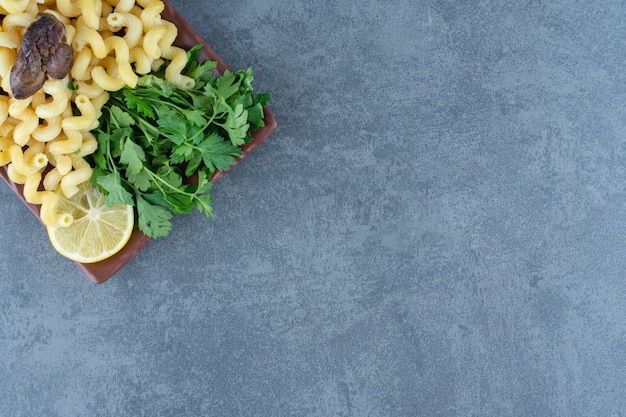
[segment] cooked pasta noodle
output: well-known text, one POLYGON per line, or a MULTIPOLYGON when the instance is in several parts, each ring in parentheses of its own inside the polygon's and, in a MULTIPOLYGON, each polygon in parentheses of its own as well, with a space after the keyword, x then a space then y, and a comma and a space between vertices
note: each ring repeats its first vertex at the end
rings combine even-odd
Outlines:
POLYGON ((30 149, 27 149, 25 153, 19 145, 14 145, 9 148, 9 152, 11 160, 11 165, 16 172, 17 173, 25 177, 41 170, 47 165, 48 160, 46 155, 40 152, 33 154, 34 152, 28 153, 30 149))
POLYGON ((160 67, 166 58, 170 63, 164 72, 167 80, 183 87, 193 87, 193 80, 181 74, 188 60, 186 51, 172 45, 178 33, 175 25, 162 19, 161 15, 166 5, 160 0, 0 0, 0 14, 5 15, 0 22, 0 85, 9 95, 0 95, 0 166, 5 166, 9 177, 14 183, 23 184, 24 199, 30 203, 40 205, 40 217, 43 223, 50 226, 70 225, 73 220, 71 214, 55 212, 60 195, 70 197, 78 191, 78 186, 91 178, 93 170, 85 158, 97 151, 98 141, 91 131, 96 127, 103 108, 109 98, 109 92, 116 91, 126 86, 135 87, 140 76, 160 67), (22 42, 25 31, 40 12, 53 14, 65 27, 67 43, 71 45, 74 52, 73 62, 67 76, 62 79, 48 79, 35 94, 25 99, 18 100, 13 96, 10 81, 10 72, 22 42))
POLYGON ((0 152, 1 152, 7 149, 15 143, 10 139, 2 136, 0 136, 0 137, 0 152))
POLYGON ((8 151, 4 150, 3 150, 1 151, 0 152, 0 167, 2 167, 10 163, 11 161, 10 154, 8 151))
POLYGON ((92 29, 97 30, 100 28, 100 14, 102 11, 102 5, 101 1, 97 0, 80 0, 79 3, 82 12, 82 16, 84 20, 86 25, 92 29))
POLYGON ((4 123, 7 119, 9 115, 9 105, 8 100, 10 99, 6 96, 0 96, 0 125, 4 124, 4 123))
POLYGON ((71 172, 65 175, 61 180, 60 186, 64 195, 69 198, 78 192, 78 186, 84 182, 89 180, 91 177, 93 169, 91 167, 82 157, 73 157, 72 160, 74 168, 71 172))
POLYGON ((43 91, 53 99, 49 102, 36 105, 35 112, 40 119, 46 119, 61 115, 66 108, 68 107, 70 98, 70 91, 67 86, 67 81, 49 79, 44 84, 43 91))
POLYGON ((12 133, 14 129, 15 125, 12 121, 15 119, 9 118, 6 122, 1 125, 0 126, 0 139, 3 139, 9 141, 11 145, 14 144, 13 138, 12 137, 12 133))
POLYGON ((117 65, 117 69, 120 77, 124 82, 124 83, 132 88, 136 86, 139 77, 134 73, 130 63, 129 47, 123 38, 116 36, 112 36, 105 39, 105 45, 107 49, 107 54, 114 50, 115 54, 115 60, 117 65))
POLYGON ((103 106, 105 105, 109 98, 109 93, 105 91, 104 91, 99 95, 94 97, 91 101, 92 104, 96 113, 96 117, 99 118, 101 115, 103 106))
POLYGON ((54 156, 54 161, 56 169, 61 176, 61 178, 67 174, 72 170, 72 161, 69 155, 65 154, 59 154, 54 156))
POLYGON ((7 175, 9 179, 13 182, 17 184, 24 184, 26 180, 26 176, 20 173, 15 169, 15 164, 11 163, 7 165, 7 175))
POLYGON ((126 42, 129 49, 134 48, 140 41, 143 35, 142 22, 137 16, 127 12, 116 12, 108 15, 107 20, 108 23, 111 28, 116 31, 125 28, 127 32, 123 35, 126 42))
POLYGON ((5 77, 9 72, 13 61, 14 61, 16 54, 15 50, 8 48, 4 47, 0 47, 0 77, 5 77))
POLYGON ((93 67, 91 74, 93 80, 103 89, 109 91, 117 91, 124 87, 125 83, 119 76, 117 65, 114 58, 108 57, 100 61, 101 65, 93 67))
POLYGON ((30 4, 30 0, 0 0, 0 6, 4 11, 5 13, 12 14, 16 14, 24 12, 30 4))
POLYGON ((2 73, 0 74, 4 74, 1 81, 0 86, 5 92, 11 92, 10 79, 9 73, 8 72, 6 73, 2 73))
POLYGON ((18 47, 20 43, 20 39, 18 35, 14 33, 6 32, 0 32, 0 47, 1 47, 13 49, 19 48, 18 47))
POLYGON ((43 223, 47 225, 56 227, 69 226, 73 221, 72 215, 68 213, 63 213, 57 214, 56 209, 59 197, 55 192, 47 192, 43 197, 40 209, 40 217, 43 223))
MULTIPOLYGON (((2 28, 4 32, 11 33, 18 33, 23 36, 23 31, 35 20, 35 16, 31 14, 27 13, 17 13, 15 14, 6 14, 2 21, 2 28)), ((8 3, 12 0, 7 0, 8 3)))
POLYGON ((85 27, 78 30, 75 35, 72 44, 76 51, 81 51, 85 46, 89 45, 95 58, 102 58, 106 57, 106 47, 102 35, 97 31, 89 27, 85 27))
POLYGON ((146 54, 152 59, 158 59, 161 55, 161 49, 159 45, 160 40, 165 36, 167 32, 167 27, 160 25, 159 26, 155 26, 146 32, 144 36, 143 43, 143 48, 146 54))
POLYGON ((47 194, 47 191, 39 191, 38 189, 41 182, 42 176, 41 172, 37 171, 26 178, 23 189, 23 194, 25 199, 28 203, 35 204, 42 204, 46 194, 47 194))
POLYGON ((96 98, 102 96, 100 95, 105 95, 108 101, 108 92, 105 90, 92 80, 89 80, 89 82, 85 81, 79 81, 74 83, 77 90, 80 94, 84 95, 93 101, 96 98))
POLYGON ((155 3, 161 3, 162 5, 162 1, 160 0, 137 0, 136 3, 143 8, 146 8, 151 5, 155 3))
POLYGON ((70 71, 71 77, 75 80, 81 81, 85 81, 90 79, 90 74, 89 69, 94 56, 91 48, 85 45, 81 51, 76 54, 73 65, 70 71))
POLYGON ((42 123, 33 131, 32 138, 40 142, 49 142, 58 138, 61 133, 62 129, 61 122, 62 124, 62 117, 60 115, 44 119, 43 119, 42 123))
POLYGON ((13 116, 21 121, 15 128, 13 132, 13 138, 16 144, 21 146, 25 146, 30 139, 31 135, 39 125, 39 119, 36 114, 35 111, 30 108, 26 108, 18 114, 13 116))
POLYGON ((42 182, 45 190, 51 191, 55 191, 58 187, 63 176, 57 167, 56 167, 48 171, 45 175, 42 182))
POLYGON ((9 151, 10 147, 14 145, 14 143, 12 140, 5 137, 0 136, 0 167, 4 166, 10 163, 11 162, 10 153, 9 151))
POLYGON ((10 99, 8 112, 11 116, 15 117, 30 107, 33 99, 32 95, 31 97, 21 100, 13 98, 10 99))
POLYGON ((74 154, 78 157, 84 157, 93 154, 97 150, 98 144, 97 138, 90 132, 85 132, 83 135, 83 141, 79 150, 74 154))
POLYGON ((181 48, 171 46, 164 51, 163 56, 167 59, 171 60, 165 71, 165 78, 170 82, 183 88, 193 88, 195 83, 193 79, 180 73, 184 69, 187 62, 187 52, 181 48))
POLYGON ((106 21, 106 17, 112 13, 113 11, 113 7, 105 1, 99 1, 101 8, 100 12, 101 18, 101 23, 102 25, 106 21))
MULTIPOLYGON (((79 131, 71 130, 72 131, 67 131, 55 140, 47 144, 47 151, 55 157, 59 155, 67 154, 71 154, 79 149, 82 143, 82 136, 79 131)), ((64 119, 62 123, 66 121, 68 119, 64 119)))
POLYGON ((160 39, 158 43, 160 48, 162 52, 166 50, 171 47, 175 40, 178 33, 177 28, 173 23, 166 21, 162 21, 161 26, 165 28, 165 32, 164 36, 160 39))
POLYGON ((34 141, 30 142, 28 147, 23 153, 24 159, 28 165, 33 170, 39 171, 43 169, 47 166, 48 162, 48 158, 45 152, 45 144, 40 142, 34 141))
POLYGON ((146 30, 150 29, 162 22, 161 15, 165 7, 163 2, 159 0, 148 1, 138 2, 144 9, 141 11, 140 18, 144 28, 146 30))
MULTIPOLYGON (((62 122, 62 127, 66 132, 69 131, 90 130, 97 126, 97 119, 95 109, 89 98, 83 94, 78 94, 75 100, 75 103, 81 114, 80 116, 73 116, 65 118, 62 122)), ((63 153, 70 153, 68 152, 60 152, 63 153)))
POLYGON ((106 0, 106 4, 107 3, 115 8, 113 9, 117 12, 130 12, 133 7, 135 7, 135 0, 106 0))
POLYGON ((75 17, 81 14, 80 4, 79 6, 78 1, 66 0, 57 0, 56 5, 61 14, 68 17, 75 17))
POLYGON ((152 65, 154 60, 150 58, 143 48, 139 47, 135 47, 129 51, 130 59, 131 63, 134 63, 135 71, 140 74, 145 74, 149 73, 152 69, 152 65))

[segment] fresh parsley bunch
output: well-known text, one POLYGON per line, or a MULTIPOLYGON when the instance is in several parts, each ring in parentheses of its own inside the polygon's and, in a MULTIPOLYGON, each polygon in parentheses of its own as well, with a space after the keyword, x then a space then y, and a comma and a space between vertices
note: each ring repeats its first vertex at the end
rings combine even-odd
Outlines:
POLYGON ((215 172, 227 170, 242 153, 242 146, 252 140, 251 133, 264 125, 263 107, 270 99, 269 94, 255 94, 252 88, 253 70, 226 71, 221 76, 214 71, 218 63, 212 61, 198 62, 201 45, 197 46, 188 51, 188 64, 182 73, 194 79, 195 85, 190 89, 183 89, 167 81, 164 74, 167 61, 160 70, 141 77, 136 88, 125 88, 110 94, 110 98, 103 108, 98 127, 94 132, 98 140, 98 148, 92 157, 93 174, 91 181, 106 197, 106 204, 122 203, 135 206, 139 229, 150 238, 167 236, 171 230, 171 218, 176 214, 189 213, 194 207, 208 217, 212 216, 210 191, 212 186, 211 177, 215 172))

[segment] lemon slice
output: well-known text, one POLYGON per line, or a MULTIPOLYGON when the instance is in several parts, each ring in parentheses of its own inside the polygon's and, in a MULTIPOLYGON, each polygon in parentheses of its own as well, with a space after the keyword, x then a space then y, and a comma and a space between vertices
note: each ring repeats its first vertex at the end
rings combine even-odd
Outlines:
POLYGON ((69 199, 60 195, 56 209, 56 213, 68 213, 73 217, 73 221, 69 226, 55 227, 47 227, 48 234, 53 247, 62 255, 72 260, 82 263, 93 263, 101 261, 110 257, 121 250, 129 240, 133 230, 134 220, 134 214, 133 207, 125 204, 114 205, 109 207, 105 203, 105 197, 88 182, 80 185, 77 193, 69 199))

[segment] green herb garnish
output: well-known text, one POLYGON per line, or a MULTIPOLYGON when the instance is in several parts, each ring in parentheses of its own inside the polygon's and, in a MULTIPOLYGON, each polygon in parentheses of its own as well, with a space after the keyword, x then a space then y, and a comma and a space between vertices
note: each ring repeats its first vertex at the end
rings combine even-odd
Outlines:
POLYGON ((226 71, 221 76, 214 73, 217 63, 213 61, 199 62, 200 44, 188 51, 188 64, 182 73, 194 79, 195 85, 190 89, 183 89, 165 80, 164 73, 167 63, 159 70, 141 77, 136 88, 125 88, 110 94, 110 98, 103 108, 98 127, 95 131, 99 145, 92 158, 94 169, 91 181, 106 197, 106 204, 124 203, 135 206, 140 230, 151 238, 165 237, 171 230, 171 219, 175 214, 188 213, 195 207, 209 218, 212 214, 210 190, 212 186, 211 177, 215 172, 227 170, 242 153, 242 146, 252 141, 251 132, 264 126, 263 107, 270 99, 269 94, 254 94, 252 88, 253 70, 226 71))

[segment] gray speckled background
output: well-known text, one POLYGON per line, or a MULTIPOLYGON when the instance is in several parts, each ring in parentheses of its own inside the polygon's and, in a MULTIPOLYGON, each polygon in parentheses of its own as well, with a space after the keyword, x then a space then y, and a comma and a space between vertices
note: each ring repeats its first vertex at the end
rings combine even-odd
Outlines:
POLYGON ((269 139, 214 187, 214 219, 195 214, 176 219, 171 236, 150 243, 124 270, 102 285, 93 285, 71 262, 59 257, 49 244, 44 230, 5 185, 0 192, 0 416, 504 416, 625 417, 626 408, 626 7, 618 1, 323 1, 293 2, 284 0, 211 2, 171 1, 232 68, 255 67, 257 90, 274 94, 270 107, 280 126, 269 139))

